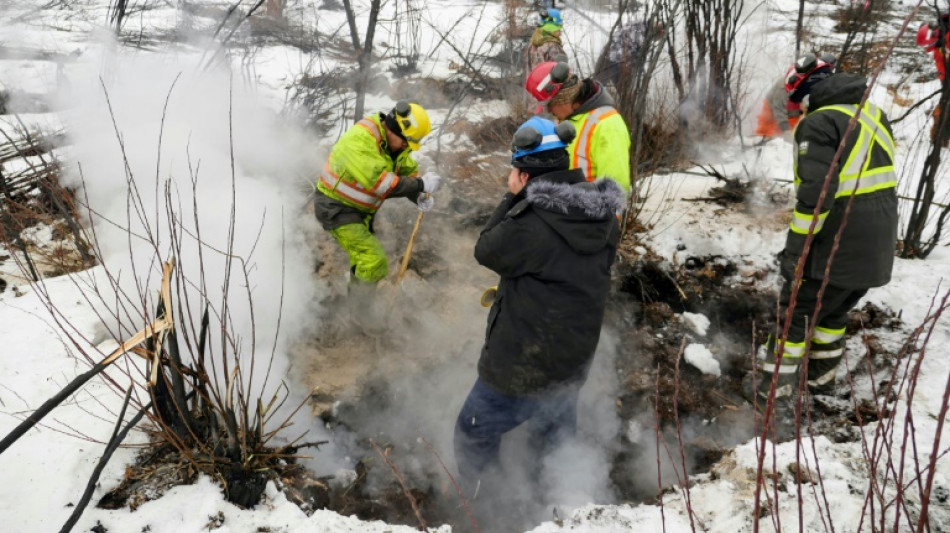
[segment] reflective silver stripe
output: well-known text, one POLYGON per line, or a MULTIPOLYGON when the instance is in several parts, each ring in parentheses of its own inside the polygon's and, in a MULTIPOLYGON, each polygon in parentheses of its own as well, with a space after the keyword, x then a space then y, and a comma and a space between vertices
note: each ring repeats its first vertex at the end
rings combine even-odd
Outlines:
POLYGON ((821 376, 813 380, 807 380, 808 385, 814 387, 818 387, 834 382, 836 374, 836 369, 832 369, 827 372, 821 376))
MULTIPOLYGON (((803 234, 807 234, 814 216, 812 213, 801 213, 797 209, 793 211, 793 217, 790 223, 790 230, 796 233, 803 234)), ((814 231, 816 234, 820 232, 830 211, 826 211, 826 212, 819 214, 817 223, 816 223, 814 231)))
MULTIPOLYGON (((860 130, 855 146, 840 170, 838 187, 835 195, 836 199, 843 196, 868 193, 885 188, 896 187, 897 178, 893 165, 895 146, 893 138, 880 121, 882 114, 881 110, 873 104, 867 102, 858 119, 860 130), (880 144, 890 158, 892 164, 872 169, 868 169, 870 152, 874 143, 880 144)), ((858 113, 858 105, 833 105, 821 108, 817 111, 834 110, 854 118, 858 113)))
POLYGON ((839 340, 845 336, 845 328, 835 329, 816 327, 813 336, 813 342, 823 344, 830 344, 839 340))
MULTIPOLYGON (((783 358, 800 358, 803 356, 805 348, 805 342, 800 343, 786 342, 784 349, 783 358)), ((778 351, 778 342, 775 346, 776 354, 778 351)))
POLYGON ((538 146, 543 145, 549 143, 555 142, 559 142, 560 138, 555 134, 551 134, 549 135, 544 135, 541 140, 541 141, 538 146))
POLYGON ((327 176, 321 175, 324 185, 333 190, 342 197, 369 208, 377 208, 382 204, 382 199, 372 194, 354 186, 347 182, 342 180, 337 180, 337 182, 330 181, 327 176))
POLYGON ((605 117, 618 113, 613 107, 607 106, 602 106, 593 110, 588 114, 578 135, 576 143, 574 146, 572 157, 572 168, 578 168, 583 170, 586 179, 590 181, 598 177, 593 175, 592 164, 588 156, 591 140, 594 130, 599 122, 605 117))
MULTIPOLYGON (((783 364, 779 365, 777 373, 780 374, 790 374, 794 373, 798 371, 800 365, 796 363, 797 364, 783 364)), ((773 373, 774 368, 774 363, 761 362, 759 370, 763 372, 773 373)))
POLYGON ((856 193, 866 193, 885 188, 896 186, 897 178, 895 172, 888 170, 879 173, 867 172, 857 177, 843 179, 839 177, 839 185, 836 194, 836 198, 856 193))
POLYGON ((383 198, 388 194, 397 182, 398 178, 394 172, 386 172, 384 178, 377 183, 372 192, 378 197, 383 198))
MULTIPOLYGON (((867 101, 858 120, 863 130, 876 139, 892 159, 895 151, 895 144, 892 137, 880 121, 882 113, 879 107, 867 101)), ((844 113, 852 117, 857 116, 858 105, 832 105, 823 107, 819 111, 828 110, 836 110, 844 113)))
POLYGON ((825 350, 812 350, 809 355, 809 358, 814 360, 825 359, 835 359, 843 357, 843 348, 837 348, 839 349, 825 350))
POLYGON ((369 119, 363 119, 359 121, 358 120, 357 125, 361 126, 367 129, 376 139, 377 143, 381 142, 382 138, 382 133, 376 123, 369 119))

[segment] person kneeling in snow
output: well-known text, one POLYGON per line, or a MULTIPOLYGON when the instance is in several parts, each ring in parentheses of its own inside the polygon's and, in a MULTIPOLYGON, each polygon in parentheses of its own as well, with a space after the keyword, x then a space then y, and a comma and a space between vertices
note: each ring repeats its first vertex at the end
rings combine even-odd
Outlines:
POLYGON ((542 457, 575 431, 577 395, 586 378, 598 343, 609 289, 610 273, 620 236, 616 214, 626 201, 621 187, 613 180, 586 181, 582 169, 569 170, 568 144, 576 134, 571 122, 555 123, 535 116, 523 124, 514 134, 508 192, 494 211, 476 243, 474 254, 477 261, 501 276, 488 318, 487 334, 478 364, 478 377, 459 414, 455 430, 455 454, 461 479, 472 497, 485 476, 499 469, 499 452, 502 436, 524 423, 528 423, 532 482, 538 482, 542 457))

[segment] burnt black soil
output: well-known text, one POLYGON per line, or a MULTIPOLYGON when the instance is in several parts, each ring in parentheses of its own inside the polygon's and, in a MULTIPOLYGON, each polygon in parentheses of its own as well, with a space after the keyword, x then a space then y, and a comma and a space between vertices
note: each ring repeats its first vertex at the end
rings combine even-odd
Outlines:
MULTIPOLYGON (((625 421, 648 419, 657 424, 665 440, 676 450, 681 439, 689 473, 703 471, 737 442, 752 436, 754 416, 741 394, 741 379, 750 366, 755 339, 763 338, 774 301, 774 294, 756 289, 752 283, 740 278, 735 265, 720 257, 691 257, 676 269, 665 262, 645 261, 619 264, 616 286, 607 319, 621 335, 616 365, 622 383, 617 403, 621 418, 625 421), (708 348, 720 363, 722 373, 719 377, 705 374, 682 359, 685 346, 699 342, 708 348), (704 314, 710 322, 705 334, 692 330, 682 316, 684 312, 704 314)), ((622 433, 620 450, 615 454, 611 475, 618 497, 625 501, 642 501, 657 494, 656 484, 644 486, 636 483, 643 478, 641 458, 644 444, 631 442, 626 433, 622 433)))

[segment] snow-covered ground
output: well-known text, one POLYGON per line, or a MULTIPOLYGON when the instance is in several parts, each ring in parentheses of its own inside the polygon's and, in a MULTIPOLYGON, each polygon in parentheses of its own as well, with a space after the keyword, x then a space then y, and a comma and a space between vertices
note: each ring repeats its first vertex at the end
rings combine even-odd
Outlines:
MULTIPOLYGON (((207 31, 215 21, 165 3, 136 13, 125 23, 149 34, 177 32, 185 41, 116 46, 102 27, 111 1, 84 0, 64 3, 13 1, 0 6, 0 87, 14 95, 43 95, 50 112, 33 109, 19 120, 53 130, 65 124, 75 141, 64 152, 72 180, 85 182, 90 201, 103 219, 128 223, 144 231, 144 223, 127 220, 126 176, 118 142, 121 137, 129 164, 142 188, 146 206, 159 206, 163 190, 153 184, 170 180, 179 204, 191 205, 190 179, 198 176, 203 235, 209 243, 226 239, 232 175, 240 217, 237 253, 253 256, 250 278, 257 308, 258 348, 278 353, 275 373, 288 372, 283 340, 274 349, 275 311, 318 318, 328 312, 312 303, 324 288, 307 281, 313 253, 302 242, 314 221, 297 222, 312 172, 349 118, 340 113, 337 129, 316 138, 272 113, 285 103, 288 85, 303 74, 319 72, 342 60, 326 54, 317 61, 297 48, 276 44, 231 57, 230 68, 207 67, 207 31), (277 297, 288 283, 294 283, 281 302, 277 297)), ((930 511, 933 531, 950 529, 950 469, 944 456, 949 435, 939 420, 950 369, 945 346, 950 345, 950 326, 945 318, 933 328, 923 360, 911 409, 905 408, 906 390, 891 407, 895 419, 862 427, 866 440, 838 444, 824 437, 766 447, 768 468, 784 473, 798 461, 820 471, 823 490, 785 474, 776 481, 782 528, 809 531, 855 531, 872 527, 862 518, 873 483, 866 459, 880 428, 894 427, 886 442, 900 444, 906 418, 911 416, 920 465, 893 455, 894 470, 907 467, 906 483, 938 453, 930 511)), ((94 279, 104 286, 105 268, 28 283, 6 251, 1 253, 0 275, 11 284, 0 297, 0 436, 4 434, 91 363, 80 354, 109 354, 116 346, 102 318, 104 303, 88 295, 94 279)), ((0 522, 4 531, 29 532, 57 530, 70 514, 110 434, 122 399, 115 386, 95 379, 0 456, 0 522)), ((712 178, 679 173, 653 177, 651 201, 642 215, 652 226, 648 240, 651 250, 673 262, 691 255, 720 255, 751 268, 768 267, 783 244, 785 228, 768 202, 740 210, 681 200, 700 197, 717 184, 712 178)), ((567 505, 568 517, 539 525, 533 532, 697 531, 751 531, 758 440, 737 446, 709 473, 692 478, 689 489, 666 492, 660 505, 625 505, 589 499, 588 506, 567 505)), ((270 484, 263 504, 245 511, 225 501, 216 482, 203 478, 133 510, 88 508, 74 530, 87 532, 99 523, 109 531, 255 531, 398 532, 415 528, 365 522, 323 510, 307 515, 270 484)), ((459 60, 456 49, 438 44, 446 31, 460 51, 484 42, 503 25, 502 3, 459 0, 427 4, 420 33, 421 76, 448 77, 459 60)), ((867 300, 899 313, 910 329, 921 323, 947 290, 944 277, 950 274, 950 249, 941 244, 926 261, 897 260, 893 282, 868 294, 867 300)), ((742 44, 749 50, 750 92, 761 91, 791 63, 791 27, 797 2, 761 2, 743 30, 742 44)), ((791 147, 779 139, 743 152, 736 139, 708 145, 709 162, 735 175, 747 168, 769 192, 791 189, 791 147)), ((584 69, 594 61, 613 18, 607 12, 584 9, 584 18, 567 10, 567 43, 584 69)), ((153 273, 147 292, 158 289, 148 253, 99 220, 97 226, 109 270, 128 274, 135 265, 153 273)), ((344 12, 291 0, 287 18, 302 26, 346 36, 344 12)), ((93 498, 98 498, 117 484, 137 449, 123 447, 105 470, 93 498)), ((910 147, 930 120, 923 108, 894 128, 899 147, 910 147)), ((883 88, 900 80, 901 73, 886 70, 871 98, 893 117, 906 110, 883 88)), ((687 349, 686 360, 711 375, 720 372, 715 356, 698 342, 687 349)), ((903 192, 919 171, 923 154, 907 150, 901 157, 903 192)), ((470 117, 499 116, 507 107, 499 100, 467 102, 470 117)), ((136 361, 127 361, 115 376, 121 389, 142 376, 136 361)), ((935 90, 935 82, 903 85, 901 96, 912 101, 935 90)), ((379 50, 397 42, 388 18, 377 35, 379 50)), ((282 324, 280 337, 289 343, 308 323, 282 324)), ((815 24, 830 31, 827 10, 811 3, 815 24)), ((328 471, 353 466, 332 454, 320 465, 328 471)), ((392 105, 386 94, 367 97, 367 110, 392 105)), ((436 125, 447 126, 448 109, 433 107, 436 125)), ((297 419, 319 436, 324 430, 318 420, 297 419)), ((697 332, 706 328, 701 316, 684 317, 697 332)), ((763 531, 774 530, 774 512, 758 522, 763 531)), ((250 320, 249 310, 235 310, 237 327, 250 320)), ((223 13, 227 2, 195 2, 223 13)), ((134 432, 126 444, 143 444, 147 435, 134 432)), ((747 104, 753 117, 760 103, 754 95, 747 104)), ((435 149, 433 135, 424 142, 423 153, 435 149)), ((15 122, 4 116, 0 129, 15 127, 15 122)), ((445 425, 450 428, 455 413, 446 413, 445 425)), ((891 478, 884 494, 895 494, 891 478)))

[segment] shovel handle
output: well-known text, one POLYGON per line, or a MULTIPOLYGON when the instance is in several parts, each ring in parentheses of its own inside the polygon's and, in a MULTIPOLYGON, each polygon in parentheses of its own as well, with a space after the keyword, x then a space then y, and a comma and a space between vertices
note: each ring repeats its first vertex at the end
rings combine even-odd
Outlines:
POLYGON ((424 214, 420 209, 413 229, 396 278, 396 284, 400 284, 407 270, 415 240, 418 234, 419 230, 424 214))

